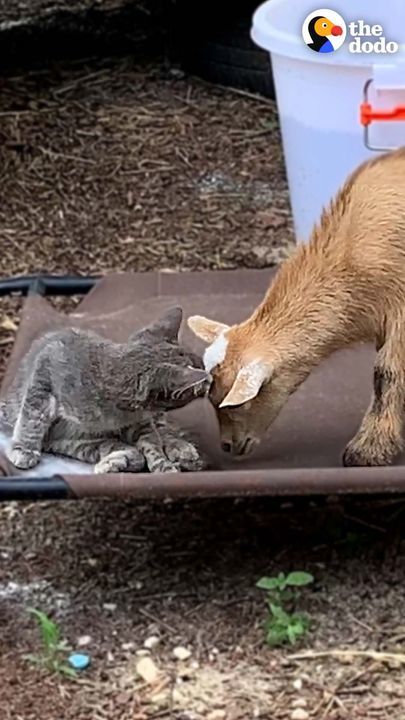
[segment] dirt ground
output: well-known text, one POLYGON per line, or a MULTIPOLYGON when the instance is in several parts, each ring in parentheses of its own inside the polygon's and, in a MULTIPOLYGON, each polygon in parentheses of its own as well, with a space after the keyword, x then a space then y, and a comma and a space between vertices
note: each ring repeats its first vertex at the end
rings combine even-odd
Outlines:
MULTIPOLYGON (((327 501, 283 503, 266 500, 149 504, 104 501, 2 505, 0 512, 0 628, 0 704, 2 720, 251 720, 364 719, 404 720, 405 716, 404 654, 405 552, 402 529, 405 500, 398 498, 338 502, 332 498, 327 501), (264 644, 265 597, 254 585, 261 576, 302 569, 312 573, 316 582, 302 594, 301 607, 312 619, 311 631, 296 647, 273 651, 264 644), (37 630, 26 609, 39 607, 56 619, 70 645, 91 655, 92 665, 75 681, 36 670, 24 656, 42 651, 37 630), (160 673, 151 686, 137 674, 137 663, 148 653, 160 673), (191 654, 181 662, 172 653, 181 646, 191 654), (147 652, 143 642, 157 635, 159 644, 147 652), (333 654, 350 649, 349 657, 333 654)), ((140 69, 127 60, 86 61, 2 78, 0 97, 0 267, 2 275, 39 272, 103 273, 118 270, 268 267, 280 261, 292 246, 293 236, 277 117, 273 103, 207 85, 159 65, 140 69)), ((1 346, 3 367, 18 323, 18 301, 0 301, 1 346)))
POLYGON ((109 9, 114 7, 124 5, 123 0, 82 0, 51 0, 0 0, 0 17, 3 22, 23 22, 30 18, 34 18, 37 23, 39 18, 44 14, 51 16, 62 11, 78 12, 98 6, 103 9, 109 9))

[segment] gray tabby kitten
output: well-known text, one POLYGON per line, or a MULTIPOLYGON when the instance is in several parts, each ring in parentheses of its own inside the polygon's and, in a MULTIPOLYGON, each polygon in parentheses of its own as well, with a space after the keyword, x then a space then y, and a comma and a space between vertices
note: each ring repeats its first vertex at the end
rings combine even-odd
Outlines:
POLYGON ((6 456, 19 469, 33 468, 40 460, 42 451, 62 455, 94 464, 96 473, 139 472, 146 468, 151 472, 171 472, 203 469, 203 462, 195 445, 166 418, 165 411, 182 407, 194 399, 207 395, 211 377, 204 371, 201 359, 178 344, 178 335, 182 318, 182 308, 173 308, 160 320, 132 335, 127 343, 119 344, 103 338, 92 332, 72 328, 51 332, 34 342, 23 361, 5 398, 0 405, 0 418, 13 429, 12 442, 6 456))

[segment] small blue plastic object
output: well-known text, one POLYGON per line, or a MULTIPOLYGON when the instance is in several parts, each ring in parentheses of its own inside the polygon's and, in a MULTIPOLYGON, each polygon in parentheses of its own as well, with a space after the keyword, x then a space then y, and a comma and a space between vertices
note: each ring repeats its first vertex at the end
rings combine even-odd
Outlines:
POLYGON ((88 655, 79 653, 74 653, 69 656, 68 661, 74 670, 80 671, 86 669, 90 664, 90 658, 88 655))

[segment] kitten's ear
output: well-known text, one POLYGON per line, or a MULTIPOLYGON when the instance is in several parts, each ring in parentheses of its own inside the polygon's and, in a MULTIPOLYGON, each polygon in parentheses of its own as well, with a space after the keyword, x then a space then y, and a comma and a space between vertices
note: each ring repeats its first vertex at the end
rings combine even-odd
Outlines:
POLYGON ((207 393, 212 380, 211 376, 203 369, 189 366, 185 368, 176 368, 175 374, 171 377, 172 387, 172 396, 176 399, 181 398, 182 395, 188 392, 195 395, 195 397, 201 396, 207 393))
POLYGON ((177 340, 182 320, 183 312, 181 306, 175 306, 167 311, 163 316, 153 323, 141 330, 135 337, 139 337, 144 334, 151 336, 157 340, 164 340, 173 341, 177 340))

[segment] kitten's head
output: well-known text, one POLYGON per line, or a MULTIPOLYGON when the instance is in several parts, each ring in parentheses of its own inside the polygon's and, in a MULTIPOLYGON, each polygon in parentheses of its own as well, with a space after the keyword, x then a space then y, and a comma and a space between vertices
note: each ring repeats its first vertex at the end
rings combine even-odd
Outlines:
POLYGON ((204 369, 203 362, 201 358, 179 344, 178 336, 182 320, 182 308, 174 307, 165 313, 159 320, 137 332, 131 339, 139 348, 143 348, 147 365, 142 378, 144 394, 147 398, 147 404, 152 408, 168 410, 183 407, 196 398, 207 396, 212 378, 204 369))

